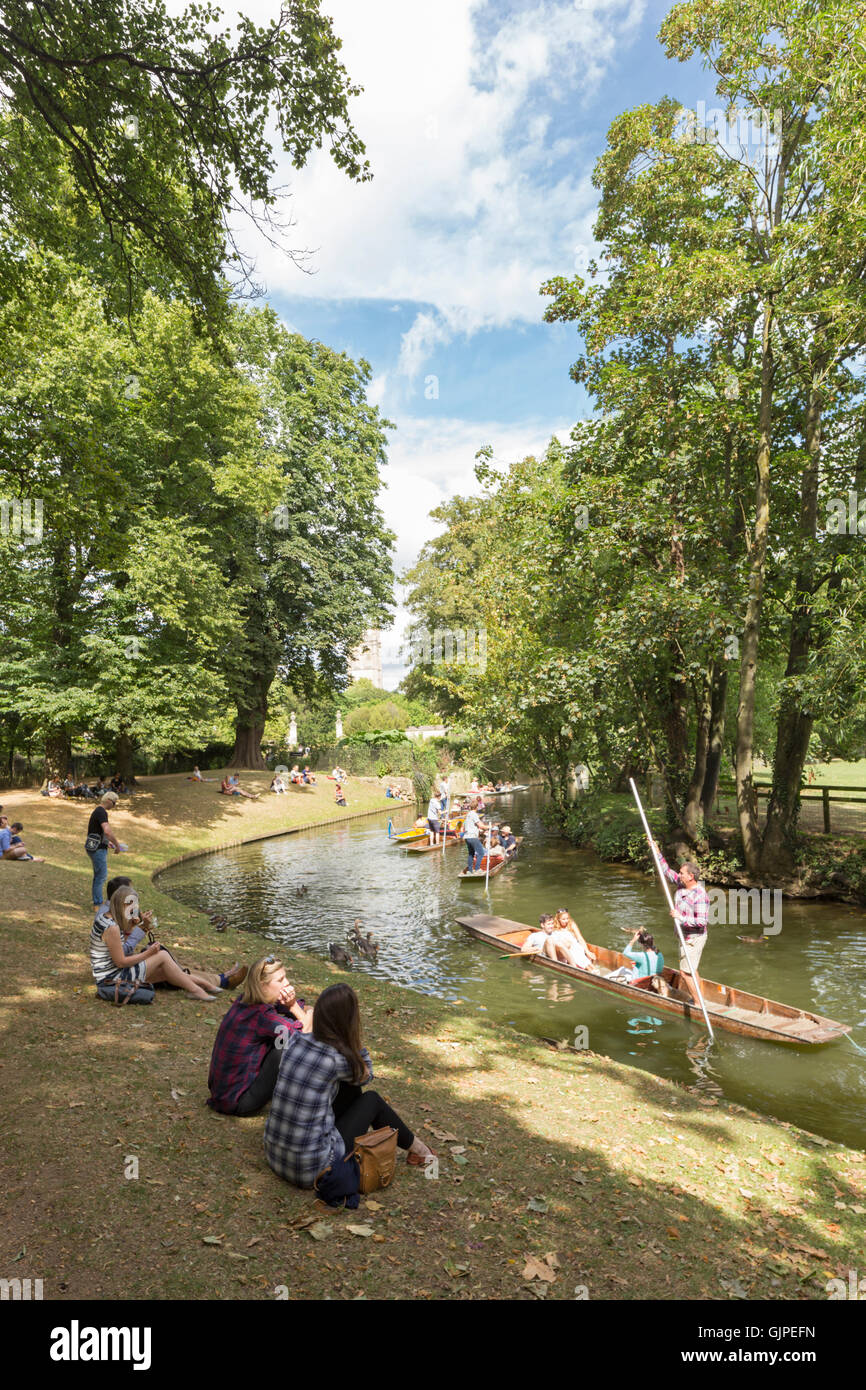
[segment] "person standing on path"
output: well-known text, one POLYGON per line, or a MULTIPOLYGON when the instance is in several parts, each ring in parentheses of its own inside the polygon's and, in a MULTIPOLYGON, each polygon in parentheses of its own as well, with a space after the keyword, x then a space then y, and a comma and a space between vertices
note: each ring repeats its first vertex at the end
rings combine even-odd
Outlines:
POLYGON ((709 898, 700 876, 699 868, 694 861, 683 861, 679 873, 669 867, 658 844, 654 841, 659 863, 668 880, 679 885, 675 894, 673 915, 680 928, 687 950, 679 943, 679 967, 694 998, 698 1001, 699 974, 698 969, 708 934, 709 898))
POLYGON ((88 824, 85 848, 93 868, 92 893, 92 901, 94 909, 99 909, 102 904, 102 892, 107 879, 107 863, 108 847, 112 846, 117 853, 125 848, 117 838, 109 825, 109 811, 114 809, 118 800, 118 794, 110 790, 103 797, 101 802, 91 813, 88 824))

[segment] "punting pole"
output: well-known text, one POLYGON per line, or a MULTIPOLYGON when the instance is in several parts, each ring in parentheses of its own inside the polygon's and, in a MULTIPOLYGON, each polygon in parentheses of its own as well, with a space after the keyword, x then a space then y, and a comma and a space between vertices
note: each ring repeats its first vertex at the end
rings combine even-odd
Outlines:
POLYGON ((489 885, 490 860, 491 838, 491 822, 488 820, 486 860, 485 885, 485 889, 487 892, 489 885))
POLYGON ((667 879, 660 865, 654 842, 634 780, 630 777, 629 781, 640 815, 650 848, 654 863, 659 875, 674 921, 675 928, 685 957, 691 968, 691 977, 696 983, 697 995, 711 1041, 715 1039, 703 998, 700 979, 691 963, 691 959, 676 914, 667 879))
POLYGON ((448 833, 450 810, 450 790, 446 797, 446 804, 443 825, 442 849, 443 857, 446 848, 448 833))

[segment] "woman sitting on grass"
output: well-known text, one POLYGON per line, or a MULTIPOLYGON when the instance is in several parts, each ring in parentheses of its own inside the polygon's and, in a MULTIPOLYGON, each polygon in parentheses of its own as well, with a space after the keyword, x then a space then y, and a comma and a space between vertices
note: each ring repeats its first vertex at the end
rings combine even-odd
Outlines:
POLYGON ((97 985, 117 981, 155 984, 163 980, 186 991, 187 995, 199 1002, 214 1002, 221 987, 208 983, 213 977, 184 971, 167 950, 156 942, 140 951, 125 955, 122 937, 135 925, 142 921, 137 894, 129 885, 117 889, 110 899, 108 912, 99 912, 94 920, 90 937, 90 952, 92 972, 97 985))
POLYGON ((208 1080, 210 1095, 207 1104, 221 1113, 247 1116, 258 1112, 270 1101, 277 1078, 283 1048, 290 1032, 310 1031, 313 1011, 297 1000, 294 988, 289 982, 282 962, 270 955, 253 964, 248 973, 241 999, 235 1000, 223 1018, 214 1044, 208 1080))
POLYGON ((342 785, 338 782, 335 788, 335 801, 338 806, 346 807, 347 803, 343 791, 342 785))
POLYGON ((288 1035, 264 1133, 265 1152, 268 1163, 279 1176, 301 1188, 312 1188, 321 1173, 353 1151, 355 1141, 371 1127, 393 1126, 398 1132, 398 1145, 407 1152, 407 1163, 422 1167, 434 1157, 432 1151, 408 1129, 401 1119, 377 1093, 360 1089, 374 1077, 369 1053, 361 1044, 360 1015, 357 995, 347 984, 336 984, 325 989, 314 1006, 311 1032, 288 1035))

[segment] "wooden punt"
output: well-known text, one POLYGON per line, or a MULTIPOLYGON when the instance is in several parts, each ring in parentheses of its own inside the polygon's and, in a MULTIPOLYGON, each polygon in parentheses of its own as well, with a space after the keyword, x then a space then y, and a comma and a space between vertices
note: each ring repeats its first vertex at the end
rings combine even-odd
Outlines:
POLYGON ((486 862, 486 856, 482 863, 482 867, 475 871, 470 872, 466 868, 457 876, 463 881, 492 878, 499 873, 513 861, 505 858, 498 862, 492 864, 488 874, 485 866, 486 862))
MULTIPOLYGON (((834 1041, 850 1031, 851 1026, 713 981, 701 976, 702 992, 708 1015, 714 1027, 760 1040, 797 1045, 817 1045, 834 1041)), ((650 990, 647 976, 631 984, 612 980, 577 967, 535 956, 529 958, 533 963, 569 976, 579 981, 622 996, 645 1009, 649 1003, 653 1012, 676 1014, 705 1027, 701 1010, 688 993, 679 969, 665 967, 661 974, 674 993, 667 998, 650 990)), ((521 923, 485 914, 457 918, 458 923, 480 940, 500 951, 516 953, 533 929, 521 923)), ((596 955, 598 965, 604 970, 612 970, 631 963, 620 952, 588 943, 596 955)))
MULTIPOLYGON (((427 842, 429 831, 425 821, 423 828, 414 826, 407 830, 396 835, 390 835, 390 843, 405 846, 420 846, 421 841, 427 842)), ((462 827, 463 821, 462 816, 459 820, 449 821, 449 832, 459 831, 462 827)))
MULTIPOLYGON (((426 853, 437 850, 442 851, 442 845, 441 841, 437 844, 430 845, 429 843, 417 844, 409 844, 405 846, 407 853, 417 854, 418 853, 426 853)), ((446 846, 449 847, 462 843, 456 833, 449 833, 446 840, 446 846)))

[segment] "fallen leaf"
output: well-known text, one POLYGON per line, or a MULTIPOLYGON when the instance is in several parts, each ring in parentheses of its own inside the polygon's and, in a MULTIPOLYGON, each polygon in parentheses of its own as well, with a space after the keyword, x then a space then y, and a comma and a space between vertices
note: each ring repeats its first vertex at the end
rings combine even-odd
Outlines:
POLYGON ((555 1252, 549 1252, 543 1257, 546 1264, 551 1268, 556 1269, 560 1267, 560 1263, 555 1252))
POLYGON ((374 1227, 364 1224, 349 1225, 345 1228, 352 1234, 361 1237, 368 1237, 374 1235, 374 1227))
POLYGON ((550 1265, 534 1256, 528 1256, 521 1276, 527 1280, 539 1279, 545 1282, 555 1282, 556 1276, 550 1265))
POLYGON ((527 1203, 527 1210, 542 1214, 546 1214, 550 1210, 547 1202, 543 1197, 532 1196, 527 1203))
POLYGON ((311 1225, 307 1226, 307 1231, 310 1236, 316 1240, 322 1240, 329 1234, 332 1228, 327 1222, 316 1222, 311 1225))
POLYGON ((453 1162, 461 1166, 467 1165, 468 1161, 463 1155, 458 1154, 454 1153, 453 1156, 453 1162))
POLYGON ((447 1131, 442 1131, 431 1125, 426 1125, 427 1130, 442 1142, 452 1142, 459 1143, 458 1136, 447 1131))
POLYGON ((260 1242, 262 1238, 257 1236, 250 1239, 246 1244, 246 1248, 250 1248, 260 1242))
POLYGON ((222 1236, 209 1235, 202 1238, 203 1243, 211 1245, 221 1245, 224 1237, 222 1236))
POLYGON ((455 1156, 466 1152, 466 1147, 461 1145, 457 1146, 453 1146, 450 1151, 455 1156))
POLYGON ((383 1210, 382 1204, 372 1199, 367 1198, 365 1202, 365 1208, 374 1211, 383 1210))

